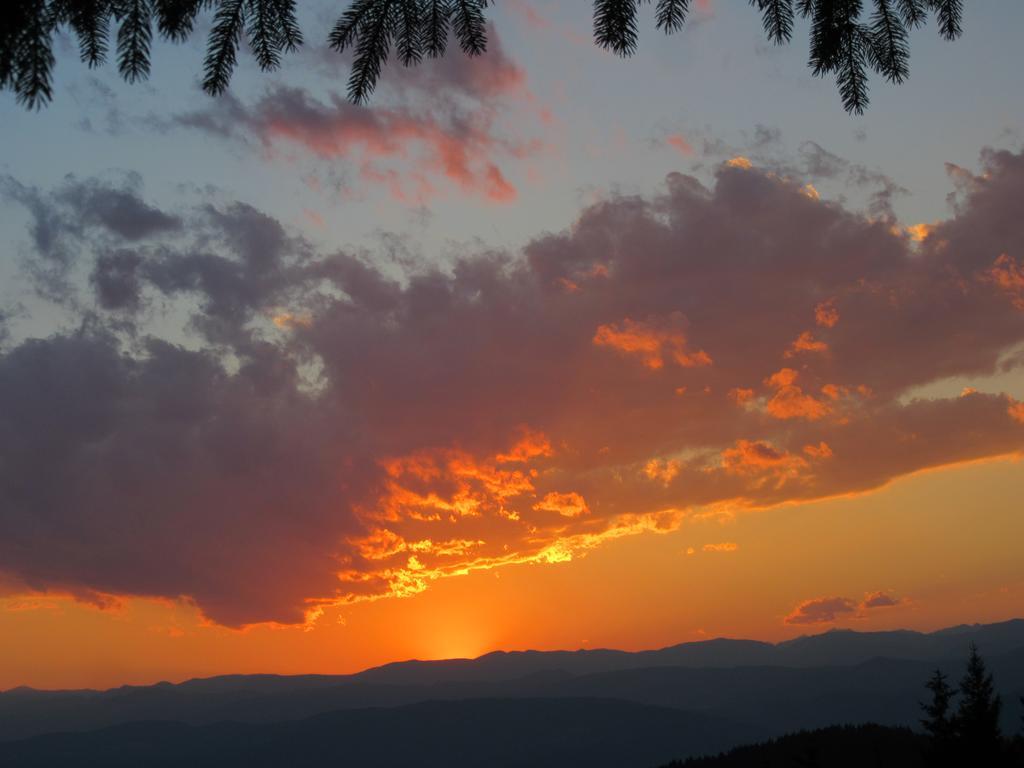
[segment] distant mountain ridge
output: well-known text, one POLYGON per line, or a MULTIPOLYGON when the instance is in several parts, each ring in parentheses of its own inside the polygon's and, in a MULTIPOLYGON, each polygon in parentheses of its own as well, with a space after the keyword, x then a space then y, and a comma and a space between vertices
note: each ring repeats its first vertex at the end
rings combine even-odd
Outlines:
POLYGON ((473 659, 415 660, 393 662, 352 674, 320 675, 233 674, 191 679, 180 683, 161 682, 147 686, 127 685, 101 691, 92 689, 44 690, 23 686, 0 692, 0 696, 103 694, 161 687, 170 687, 212 690, 254 688, 259 690, 327 687, 356 682, 402 684, 513 679, 540 672, 563 671, 574 675, 619 669, 665 666, 711 667, 776 666, 804 667, 854 665, 878 657, 923 661, 955 658, 963 655, 971 642, 975 643, 984 654, 998 654, 1024 648, 1024 618, 992 624, 960 625, 928 633, 906 630, 871 632, 834 629, 814 635, 806 635, 776 644, 761 641, 723 638, 683 643, 659 649, 632 652, 607 649, 564 651, 494 651, 473 659))
POLYGON ((19 689, 0 694, 0 766, 9 767, 100 766, 314 766, 340 764, 387 768, 416 764, 424 768, 447 766, 654 766, 675 759, 717 754, 740 745, 805 730, 810 734, 768 743, 721 758, 730 766, 766 750, 813 749, 834 747, 852 758, 857 749, 872 749, 877 740, 896 739, 885 750, 912 748, 915 740, 892 727, 917 727, 924 683, 934 668, 940 667, 955 681, 961 676, 969 644, 976 643, 993 672, 1004 701, 1004 727, 1015 731, 1020 716, 1019 697, 1024 694, 1024 620, 952 629, 931 633, 834 631, 777 644, 721 639, 635 653, 616 651, 495 652, 476 659, 396 663, 345 676, 235 675, 98 691, 51 692, 19 689), (826 728, 838 723, 853 724, 854 730, 826 728))
POLYGON ((754 735, 847 722, 879 721, 894 725, 914 725, 923 683, 933 668, 940 665, 956 680, 970 644, 975 642, 992 666, 1009 702, 1007 718, 1015 717, 1015 696, 1024 693, 1024 620, 951 629, 930 633, 833 631, 776 644, 744 640, 719 639, 636 652, 611 650, 491 652, 474 659, 449 659, 438 662, 399 662, 352 675, 232 675, 147 686, 125 686, 104 691, 43 691, 21 688, 0 693, 0 740, 23 738, 56 731, 83 731, 141 720, 174 721, 196 725, 220 722, 267 723, 301 719, 338 710, 409 706, 421 701, 481 698, 613 698, 650 706, 702 712, 733 722, 755 724, 754 735))
POLYGON ((58 731, 84 731, 140 720, 174 721, 196 725, 220 722, 269 723, 305 718, 332 711, 405 706, 432 700, 555 698, 602 698, 703 713, 735 723, 752 723, 754 737, 842 722, 877 721, 893 725, 915 725, 924 681, 935 666, 942 666, 954 680, 959 677, 969 644, 974 641, 992 666, 1007 701, 1006 718, 1016 718, 1016 697, 1024 693, 1024 620, 953 629, 930 633, 834 631, 777 644, 721 639, 634 653, 613 650, 489 653, 477 659, 389 664, 352 675, 231 675, 149 686, 126 686, 105 691, 58 692, 17 689, 0 694, 0 742, 58 731))
POLYGON ((402 683, 511 678, 542 671, 557 670, 580 674, 621 669, 661 666, 707 667, 786 666, 795 667, 853 665, 878 657, 924 661, 960 657, 972 641, 985 653, 998 654, 1024 648, 1024 618, 986 625, 961 625, 928 633, 906 630, 867 632, 834 629, 820 634, 803 636, 775 644, 761 641, 721 638, 678 644, 660 649, 632 652, 602 649, 570 651, 496 651, 474 659, 397 662, 369 669, 350 677, 366 682, 402 683))

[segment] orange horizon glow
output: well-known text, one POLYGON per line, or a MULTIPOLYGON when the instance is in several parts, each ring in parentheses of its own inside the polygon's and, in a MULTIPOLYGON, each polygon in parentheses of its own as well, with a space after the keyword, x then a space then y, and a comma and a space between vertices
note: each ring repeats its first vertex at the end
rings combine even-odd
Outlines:
MULTIPOLYGON (((473 658, 493 651, 613 648, 636 651, 722 636, 777 641, 838 626, 862 630, 905 628, 929 631, 966 622, 992 622, 1021 617, 1024 582, 1017 570, 1013 537, 1001 534, 997 526, 1021 526, 1012 503, 1002 494, 1020 483, 1021 455, 920 470, 881 489, 721 516, 693 516, 655 537, 615 534, 601 548, 585 550, 570 562, 549 557, 466 570, 433 583, 429 590, 355 604, 319 606, 305 626, 263 624, 232 630, 210 623, 187 601, 120 596, 98 606, 66 594, 28 594, 0 599, 0 653, 11 662, 0 668, 0 690, 23 685, 52 689, 147 684, 232 673, 347 674, 389 662, 411 659, 473 658), (956 502, 984 483, 989 524, 958 535, 955 556, 948 540, 921 555, 934 565, 945 556, 965 578, 984 552, 993 558, 981 571, 961 580, 948 572, 937 589, 927 573, 914 575, 920 563, 883 560, 887 547, 906 552, 901 542, 933 510, 937 532, 963 512, 956 502), (854 609, 821 623, 786 621, 804 604, 814 599, 802 585, 810 573, 822 584, 815 563, 843 556, 856 563, 859 550, 883 543, 863 574, 858 569, 832 577, 834 592, 845 592, 854 609), (728 601, 714 608, 703 597, 686 609, 694 585, 679 581, 687 562, 699 566, 707 578, 727 576, 734 589, 751 578, 763 597, 743 596, 744 606, 766 603, 767 614, 733 607, 728 601), (545 621, 566 589, 581 598, 573 584, 625 573, 633 575, 604 594, 624 614, 607 623, 607 602, 578 602, 578 618, 570 623, 545 621), (668 578, 681 592, 661 589, 651 595, 678 607, 640 615, 630 593, 652 578, 668 578), (81 658, 60 660, 53 653, 69 631, 90 640, 81 646, 81 658), (817 550, 811 560, 757 543, 761 532, 806 552, 817 550), (886 511, 912 503, 920 508, 895 531, 886 511), (895 596, 893 605, 865 610, 862 603, 877 592, 895 596), (819 533, 840 521, 858 526, 856 535, 819 533), (790 526, 803 527, 824 545, 785 536, 790 526), (771 580, 756 578, 757 562, 771 562, 776 570, 771 580), (391 636, 385 627, 411 621, 416 630, 391 636), (980 584, 1002 571, 1005 583, 986 589, 980 584), (650 572, 622 569, 638 559, 649 563, 650 572), (888 528, 888 544, 875 540, 876 532, 888 528), (675 577, 662 568, 673 561, 675 577), (877 562, 891 563, 879 572, 877 562), (627 626, 639 620, 636 633, 627 626)), ((739 599, 732 589, 721 597, 739 599)))

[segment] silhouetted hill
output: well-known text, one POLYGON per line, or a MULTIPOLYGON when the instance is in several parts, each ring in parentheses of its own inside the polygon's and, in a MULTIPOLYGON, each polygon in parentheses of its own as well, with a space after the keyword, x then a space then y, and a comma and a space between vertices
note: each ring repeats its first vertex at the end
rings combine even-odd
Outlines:
MULTIPOLYGON (((814 668, 742 667, 727 669, 658 668, 616 671, 572 678, 557 684, 561 696, 601 696, 717 714, 737 721, 755 724, 766 734, 821 727, 839 722, 856 723, 879 722, 891 725, 917 725, 920 715, 918 703, 924 696, 923 684, 937 665, 955 681, 963 674, 963 657, 939 662, 875 659, 858 665, 814 668)), ((1024 648, 1015 652, 987 659, 1006 704, 1004 715, 1005 727, 1015 732, 1019 723, 1019 696, 1024 693, 1024 648)))
POLYGON ((759 744, 740 747, 720 756, 696 758, 670 763, 663 768, 791 768, 795 766, 814 766, 822 768, 917 768, 924 765, 923 757, 926 746, 926 738, 907 729, 868 724, 857 726, 835 726, 818 730, 793 734, 759 744))
POLYGON ((364 682, 398 684, 467 681, 492 681, 512 679, 537 672, 558 670, 578 675, 623 669, 670 666, 701 667, 772 666, 796 667, 853 665, 878 657, 927 661, 964 657, 972 641, 988 656, 1024 648, 1024 618, 990 625, 963 625, 930 633, 903 630, 882 632, 859 632, 851 630, 835 630, 774 644, 756 641, 721 638, 680 644, 656 650, 633 652, 606 650, 493 652, 475 659, 398 662, 367 670, 352 677, 364 682))
POLYGON ((164 722, 141 722, 85 733, 49 735, 0 744, 0 764, 8 768, 59 768, 180 767, 287 766, 293 767, 337 765, 382 768, 395 766, 488 768, 590 766, 654 766, 680 755, 715 753, 746 736, 742 728, 711 717, 619 701, 518 699, 429 702, 389 709, 363 709, 329 713, 302 720, 258 726, 236 723, 195 726, 164 722))
POLYGON ((638 653, 611 651, 492 653, 478 659, 393 664, 348 676, 231 675, 172 684, 93 691, 48 692, 20 689, 0 694, 0 741, 62 730, 79 732, 137 720, 165 720, 197 725, 226 721, 262 723, 299 719, 339 709, 401 706, 423 701, 480 698, 613 698, 637 703, 703 712, 756 726, 755 738, 842 722, 916 726, 923 685, 935 666, 940 666, 955 680, 960 677, 969 642, 976 642, 992 668, 1004 697, 1007 728, 1016 731, 1020 696, 1024 692, 1024 622, 957 628, 927 635, 912 632, 880 633, 831 632, 774 646, 746 641, 718 640, 638 653), (843 661, 821 666, 776 664, 779 658, 800 660, 803 652, 810 658, 843 661), (874 652, 894 651, 904 658, 873 658, 874 652), (773 663, 754 665, 748 662, 768 654, 773 663))

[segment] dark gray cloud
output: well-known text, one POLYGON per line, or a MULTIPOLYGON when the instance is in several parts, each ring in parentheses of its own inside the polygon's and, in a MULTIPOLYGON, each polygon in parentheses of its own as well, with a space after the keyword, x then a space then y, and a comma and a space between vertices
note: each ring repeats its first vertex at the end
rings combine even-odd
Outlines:
POLYGON ((756 124, 754 130, 751 144, 754 148, 761 149, 776 147, 781 143, 781 132, 779 128, 774 126, 766 126, 762 124, 756 124))
POLYGON ((827 150, 814 141, 804 141, 798 149, 802 164, 801 172, 813 179, 827 179, 839 181, 851 186, 872 190, 869 200, 869 210, 872 214, 894 218, 893 203, 896 197, 908 194, 908 190, 898 184, 885 174, 857 163, 853 163, 827 150))
POLYGON ((208 205, 201 207, 190 220, 191 241, 180 245, 153 248, 137 269, 151 287, 166 296, 190 296, 200 301, 200 311, 193 316, 193 325, 212 341, 244 346, 251 335, 243 328, 258 313, 286 300, 292 293, 305 287, 305 281, 299 265, 309 257, 309 248, 301 238, 287 235, 278 221, 241 202, 219 207, 208 205))
POLYGON ((3 182, 8 199, 21 204, 30 214, 29 234, 34 257, 26 260, 26 270, 43 296, 68 304, 79 302, 73 272, 80 261, 84 265, 98 308, 135 314, 145 303, 146 291, 172 297, 189 295, 202 301, 201 311, 193 316, 197 327, 213 339, 238 343, 248 335, 240 331, 255 313, 303 285, 285 272, 309 255, 309 248, 301 238, 288 234, 277 220, 239 201, 221 206, 203 204, 182 214, 163 211, 141 199, 141 180, 131 176, 119 187, 95 179, 79 180, 69 177, 54 191, 44 193, 8 177, 3 182))
POLYGON ((10 176, 1 176, 0 181, 0 193, 7 200, 21 204, 31 216, 30 233, 36 254, 44 259, 65 264, 69 261, 70 257, 59 241, 67 226, 64 215, 38 189, 23 184, 10 176))
POLYGON ((701 154, 708 158, 723 160, 741 156, 751 160, 760 167, 787 178, 806 180, 817 183, 828 180, 866 196, 866 209, 872 216, 895 220, 893 205, 898 197, 908 194, 908 190, 883 172, 849 160, 830 151, 818 143, 810 140, 801 142, 795 154, 788 153, 784 148, 782 135, 778 128, 756 124, 752 132, 742 132, 743 140, 736 146, 715 135, 700 135, 701 154))
POLYGON ((110 310, 124 310, 132 313, 138 309, 141 301, 141 284, 138 273, 142 258, 136 253, 130 250, 121 249, 102 253, 97 256, 90 278, 95 290, 97 300, 101 307, 110 310))
MULTIPOLYGON (((116 248, 86 232, 72 244, 88 264, 100 310, 77 331, 19 343, 0 355, 0 565, 5 581, 102 599, 107 595, 187 596, 215 621, 234 625, 266 620, 295 621, 319 601, 416 592, 438 576, 489 563, 556 560, 619 532, 672 527, 687 508, 753 508, 869 490, 924 468, 1020 452, 1024 446, 1024 407, 1009 393, 908 400, 913 388, 949 377, 994 374, 1024 340, 1024 230, 1017 204, 1024 196, 1024 155, 988 151, 984 174, 971 178, 956 213, 917 244, 886 222, 816 199, 786 177, 752 168, 722 166, 710 187, 673 173, 659 195, 615 197, 586 209, 567 230, 538 237, 520 255, 483 250, 465 254, 448 269, 416 264, 398 278, 350 252, 319 253, 265 214, 243 205, 201 206, 183 215, 181 228, 152 228, 131 242, 100 216, 90 225, 125 243, 116 248), (149 295, 175 302, 193 315, 190 349, 159 339, 145 323, 121 336, 114 321, 149 295)), ((830 597, 796 611, 796 624, 847 615, 857 603, 830 597)))
POLYGON ((79 180, 69 176, 62 187, 53 192, 53 201, 65 209, 59 215, 74 222, 71 227, 93 226, 101 228, 125 241, 134 241, 155 235, 180 229, 181 221, 179 217, 164 212, 146 203, 139 194, 141 182, 136 175, 129 175, 123 186, 117 187, 91 179, 79 180))
POLYGON ((26 342, 0 359, 0 402, 18 405, 0 414, 2 529, 0 557, 4 569, 30 588, 191 597, 213 620, 234 625, 260 620, 302 621, 305 596, 329 596, 337 590, 335 553, 346 535, 360 528, 347 509, 365 497, 379 472, 350 449, 346 415, 296 394, 293 367, 269 350, 229 377, 207 353, 191 352, 151 339, 140 357, 125 356, 113 339, 100 333, 82 333, 26 342), (265 374, 277 365, 282 371, 274 377, 265 374))
MULTIPOLYGON (((9 176, 0 177, 0 198, 20 204, 30 215, 29 231, 33 248, 33 257, 27 260, 26 267, 39 293, 49 299, 72 302, 75 291, 71 276, 77 256, 84 249, 95 249, 101 241, 111 247, 180 231, 183 221, 177 216, 160 210, 146 203, 141 196, 141 179, 135 174, 129 174, 118 184, 92 179, 80 180, 70 175, 55 189, 44 193, 9 176)), ((107 288, 118 290, 109 282, 117 276, 102 274, 102 267, 95 283, 98 291, 107 288)), ((101 304, 111 296, 99 295, 101 304)))
POLYGON ((155 208, 144 201, 140 194, 141 181, 136 174, 129 174, 119 186, 94 179, 80 180, 69 174, 61 185, 46 194, 9 176, 0 177, 0 192, 6 199, 22 204, 32 217, 30 231, 36 251, 44 257, 65 261, 69 259, 65 238, 80 238, 88 229, 95 229, 121 240, 132 241, 178 230, 181 226, 180 218, 155 208))

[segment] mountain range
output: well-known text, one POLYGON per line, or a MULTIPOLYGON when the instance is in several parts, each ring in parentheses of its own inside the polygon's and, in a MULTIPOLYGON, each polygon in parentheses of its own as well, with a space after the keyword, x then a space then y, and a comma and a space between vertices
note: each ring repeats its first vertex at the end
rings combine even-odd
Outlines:
MULTIPOLYGON (((1019 696, 1024 695, 1024 619, 997 624, 962 626, 929 633, 831 631, 776 644, 722 638, 637 653, 609 650, 496 652, 474 659, 399 662, 351 675, 234 675, 106 690, 48 691, 19 688, 0 693, 0 765, 161 765, 164 757, 179 765, 259 765, 301 742, 306 755, 325 755, 351 765, 406 765, 411 758, 404 745, 414 745, 418 765, 653 765, 675 758, 714 753, 746 742, 839 723, 870 723, 917 727, 926 679, 936 667, 958 680, 970 645, 975 643, 992 671, 1004 700, 1004 727, 1013 733, 1020 722, 1019 696), (227 755, 249 755, 232 764, 227 755)), ((277 762, 300 766, 306 758, 293 755, 277 762)))

